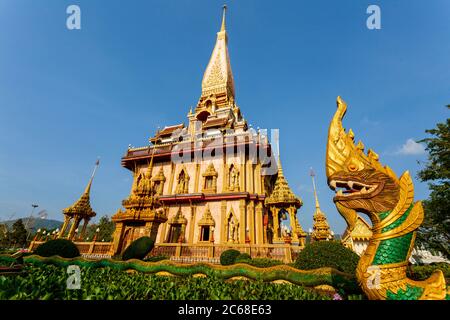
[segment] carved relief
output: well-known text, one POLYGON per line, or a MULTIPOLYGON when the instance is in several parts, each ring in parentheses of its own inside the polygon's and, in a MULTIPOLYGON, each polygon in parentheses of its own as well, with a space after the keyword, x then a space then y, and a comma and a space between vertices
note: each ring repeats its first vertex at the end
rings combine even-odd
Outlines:
POLYGON ((177 181, 176 193, 179 194, 184 194, 188 193, 189 182, 190 178, 189 175, 188 175, 185 167, 183 167, 178 176, 177 181))
POLYGON ((240 175, 239 171, 233 163, 230 167, 228 174, 228 186, 227 186, 229 191, 239 191, 239 175, 240 175))
POLYGON ((233 212, 234 211, 230 211, 227 218, 227 226, 226 230, 227 242, 235 243, 239 243, 239 222, 233 212))

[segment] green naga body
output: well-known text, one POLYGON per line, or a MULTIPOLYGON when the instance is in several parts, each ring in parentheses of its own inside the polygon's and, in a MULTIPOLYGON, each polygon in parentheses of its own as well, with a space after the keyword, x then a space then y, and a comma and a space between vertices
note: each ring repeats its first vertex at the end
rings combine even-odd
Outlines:
POLYGON ((367 248, 361 257, 357 268, 356 275, 360 285, 369 299, 409 300, 428 299, 442 300, 450 298, 442 271, 438 270, 434 272, 430 278, 424 281, 415 281, 407 278, 406 274, 409 258, 414 245, 416 231, 423 221, 424 214, 421 202, 414 202, 414 187, 410 175, 406 171, 399 179, 389 167, 380 164, 376 153, 369 149, 366 156, 362 142, 354 144, 354 135, 351 129, 347 133, 342 125, 342 119, 346 111, 346 104, 338 97, 337 103, 338 108, 330 124, 327 147, 326 170, 329 187, 337 191, 334 201, 338 210, 347 222, 350 231, 354 228, 359 212, 367 215, 372 223, 372 235, 367 248))

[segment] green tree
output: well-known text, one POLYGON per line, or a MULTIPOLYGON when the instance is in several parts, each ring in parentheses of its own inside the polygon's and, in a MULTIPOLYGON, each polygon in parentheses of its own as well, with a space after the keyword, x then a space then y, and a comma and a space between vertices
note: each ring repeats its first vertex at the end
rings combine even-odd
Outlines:
MULTIPOLYGON (((426 130, 432 137, 418 141, 426 144, 426 149, 429 154, 428 161, 424 169, 418 172, 418 176, 421 181, 428 181, 431 192, 429 198, 423 202, 425 214, 425 219, 423 225, 419 230, 417 239, 419 244, 432 251, 439 251, 448 257, 450 257, 450 190, 450 118, 447 118, 445 123, 438 123, 434 129, 426 130)), ((446 107, 450 109, 450 104, 446 107)))
POLYGON ((0 224, 0 247, 5 247, 7 246, 9 241, 8 236, 8 230, 6 224, 0 224))
POLYGON ((89 241, 93 240, 94 237, 96 233, 97 228, 100 230, 97 234, 97 241, 101 241, 103 240, 106 242, 112 241, 112 239, 113 233, 115 229, 115 225, 113 221, 111 221, 109 217, 105 215, 105 216, 101 217, 98 223, 96 224, 91 224, 87 229, 86 234, 86 238, 89 238, 89 241))
POLYGON ((27 232, 23 223, 22 219, 18 219, 13 225, 11 235, 10 235, 13 245, 22 247, 26 246, 27 242, 27 232))

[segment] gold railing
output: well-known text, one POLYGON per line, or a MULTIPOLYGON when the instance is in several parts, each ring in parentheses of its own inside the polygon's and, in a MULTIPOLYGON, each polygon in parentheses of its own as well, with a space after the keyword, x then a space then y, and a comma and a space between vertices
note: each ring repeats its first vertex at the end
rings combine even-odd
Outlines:
MULTIPOLYGON (((160 243, 155 245, 149 256, 159 256, 163 255, 168 257, 174 261, 190 263, 199 262, 220 263, 220 256, 224 250, 233 249, 249 254, 253 258, 267 258, 281 261, 285 263, 290 263, 294 261, 303 247, 286 244, 267 244, 261 245, 239 244, 223 244, 201 243, 196 244, 176 243, 160 243)), ((75 242, 75 243, 83 257, 98 259, 111 257, 111 242, 75 242)), ((37 246, 44 242, 41 241, 32 241, 29 248, 32 252, 37 246)))
MULTIPOLYGON (((81 256, 89 258, 99 259, 104 258, 111 258, 110 251, 112 242, 74 242, 80 252, 81 256)), ((32 241, 29 248, 30 251, 34 251, 40 244, 44 243, 44 241, 32 241)))
POLYGON ((303 248, 298 246, 292 246, 288 244, 270 244, 260 245, 238 244, 215 244, 207 243, 203 244, 167 243, 158 243, 152 251, 149 256, 167 255, 172 260, 183 262, 206 262, 219 263, 222 252, 229 249, 234 249, 248 254, 253 258, 268 258, 281 261, 285 263, 289 263, 293 262, 303 248))

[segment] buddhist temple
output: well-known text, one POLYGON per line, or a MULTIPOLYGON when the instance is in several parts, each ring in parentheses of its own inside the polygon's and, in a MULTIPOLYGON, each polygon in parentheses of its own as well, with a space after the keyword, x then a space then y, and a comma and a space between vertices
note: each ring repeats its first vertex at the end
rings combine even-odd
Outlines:
POLYGON ((72 205, 63 210, 64 218, 64 222, 61 230, 58 235, 58 238, 66 238, 70 240, 75 240, 84 238, 87 226, 91 218, 95 217, 96 214, 91 207, 90 202, 90 193, 92 182, 99 164, 99 160, 97 160, 93 172, 89 181, 83 193, 79 199, 72 205), (77 232, 81 221, 84 221, 81 232, 79 233, 77 232), (67 236, 65 236, 66 230, 69 230, 67 236))
POLYGON ((302 202, 291 190, 265 132, 252 129, 248 124, 235 100, 235 87, 228 48, 228 36, 226 28, 226 7, 224 7, 220 30, 217 34, 216 41, 202 79, 200 96, 196 106, 188 111, 186 123, 165 126, 149 139, 149 145, 136 148, 129 147, 122 159, 122 165, 132 173, 133 181, 129 197, 122 202, 123 207, 112 218, 116 226, 110 255, 119 254, 134 240, 145 235, 155 239, 157 245, 181 244, 185 246, 206 244, 223 245, 237 245, 290 244, 294 246, 303 246, 306 235, 299 224, 296 211, 302 206, 302 202), (282 235, 281 224, 282 220, 289 221, 288 234, 282 235))
POLYGON ((311 236, 311 242, 318 241, 322 241, 331 240, 334 238, 329 226, 326 216, 320 208, 316 187, 315 180, 315 174, 311 169, 311 174, 313 186, 314 195, 315 199, 315 211, 313 215, 313 230, 311 236))

